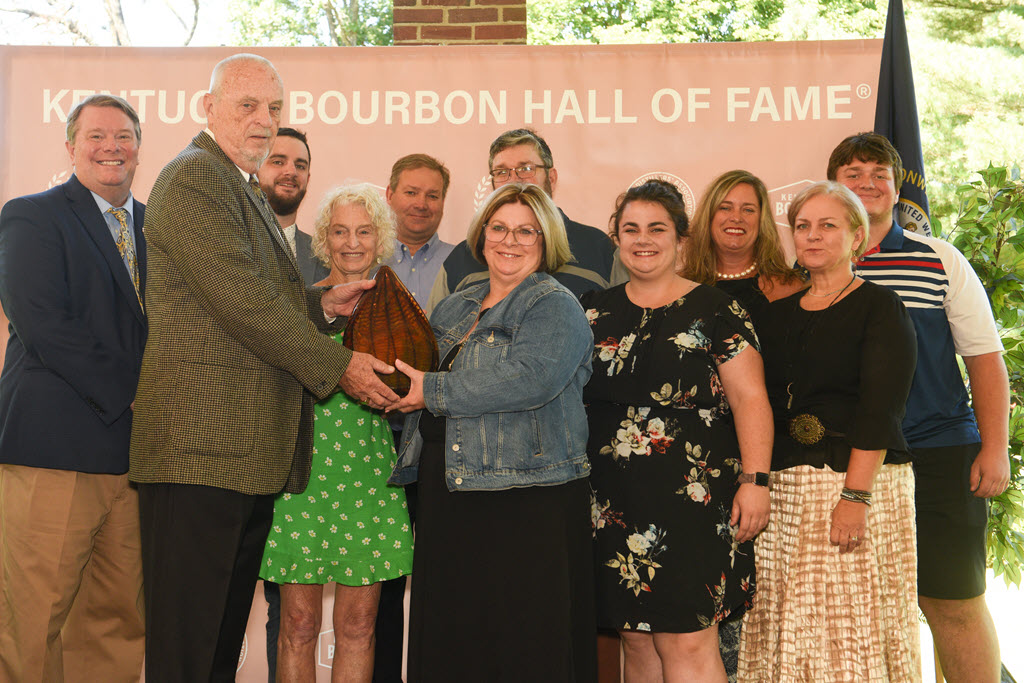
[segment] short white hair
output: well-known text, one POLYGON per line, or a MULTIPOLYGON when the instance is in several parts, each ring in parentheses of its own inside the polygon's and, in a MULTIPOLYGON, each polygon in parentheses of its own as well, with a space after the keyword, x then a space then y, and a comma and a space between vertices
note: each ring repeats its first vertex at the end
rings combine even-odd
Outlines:
POLYGON ((258 65, 270 71, 280 83, 281 79, 277 71, 272 62, 261 56, 249 53, 238 53, 222 60, 216 64, 212 72, 209 87, 209 92, 217 97, 223 81, 225 73, 232 68, 244 64, 258 65))

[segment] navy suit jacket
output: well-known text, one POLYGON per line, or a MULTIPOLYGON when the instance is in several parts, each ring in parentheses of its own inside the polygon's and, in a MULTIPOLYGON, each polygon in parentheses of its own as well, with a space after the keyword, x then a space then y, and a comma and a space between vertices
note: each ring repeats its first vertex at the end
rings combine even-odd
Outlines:
MULTIPOLYGON (((106 223, 90 191, 73 175, 66 183, 41 193, 13 199, 0 210, 0 302, 10 322, 10 333, 0 383, 0 463, 97 473, 122 474, 128 470, 128 456, 134 399, 148 327, 132 283, 106 223)), ((146 249, 143 233, 144 205, 133 203, 134 232, 141 287, 145 287, 146 249)))
POLYGON ((296 258, 306 286, 312 286, 326 278, 330 273, 330 269, 312 254, 311 236, 296 227, 296 258))

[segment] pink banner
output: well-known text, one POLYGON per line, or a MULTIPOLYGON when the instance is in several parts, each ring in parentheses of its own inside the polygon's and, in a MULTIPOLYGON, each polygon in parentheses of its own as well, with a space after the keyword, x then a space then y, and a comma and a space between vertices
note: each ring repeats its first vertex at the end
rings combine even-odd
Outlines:
MULTIPOLYGON (((487 159, 488 144, 503 130, 525 126, 536 128, 551 146, 560 180, 554 198, 573 219, 604 228, 616 195, 645 174, 671 175, 695 199, 715 174, 741 166, 762 177, 776 192, 780 212, 794 183, 823 177, 828 153, 843 136, 872 127, 881 41, 824 42, 585 47, 280 48, 255 50, 275 62, 284 80, 286 105, 282 123, 308 132, 313 160, 309 195, 300 212, 300 225, 308 228, 318 199, 332 186, 352 179, 386 185, 392 162, 404 154, 421 151, 442 159, 453 172, 441 234, 448 240, 460 240, 475 207, 489 189, 487 159)), ((0 47, 0 131, 0 201, 35 191, 64 180, 71 171, 62 142, 67 113, 78 99, 100 90, 122 95, 137 108, 143 121, 142 160, 133 190, 143 202, 160 168, 205 126, 201 104, 212 64, 238 49, 168 49, 0 47)))

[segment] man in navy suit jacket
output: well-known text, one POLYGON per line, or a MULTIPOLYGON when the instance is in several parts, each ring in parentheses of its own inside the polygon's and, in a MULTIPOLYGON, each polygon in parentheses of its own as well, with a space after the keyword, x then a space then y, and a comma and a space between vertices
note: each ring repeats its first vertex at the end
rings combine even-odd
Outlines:
POLYGON ((146 251, 142 229, 145 208, 130 195, 141 139, 139 116, 126 101, 112 95, 92 95, 74 108, 68 117, 66 144, 75 172, 68 182, 41 193, 10 200, 0 212, 0 302, 10 321, 10 334, 0 384, 0 625, 0 681, 138 681, 144 646, 141 557, 137 495, 127 478, 132 409, 148 329, 143 309, 146 251))

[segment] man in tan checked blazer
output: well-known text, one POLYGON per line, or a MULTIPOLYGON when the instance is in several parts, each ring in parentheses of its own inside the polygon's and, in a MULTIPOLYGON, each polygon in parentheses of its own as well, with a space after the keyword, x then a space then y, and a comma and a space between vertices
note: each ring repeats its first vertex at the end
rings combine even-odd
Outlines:
POLYGON ((271 63, 253 55, 235 55, 216 65, 204 103, 209 127, 161 171, 150 196, 146 222, 149 266, 146 305, 150 327, 136 400, 130 457, 130 478, 139 484, 147 628, 146 677, 151 681, 233 680, 276 493, 303 491, 309 477, 313 402, 342 387, 346 393, 374 407, 383 407, 398 399, 373 373, 394 370, 368 355, 350 352, 319 332, 348 313, 370 281, 328 290, 308 289, 254 175, 269 151, 278 127, 283 99, 282 82, 271 63))

